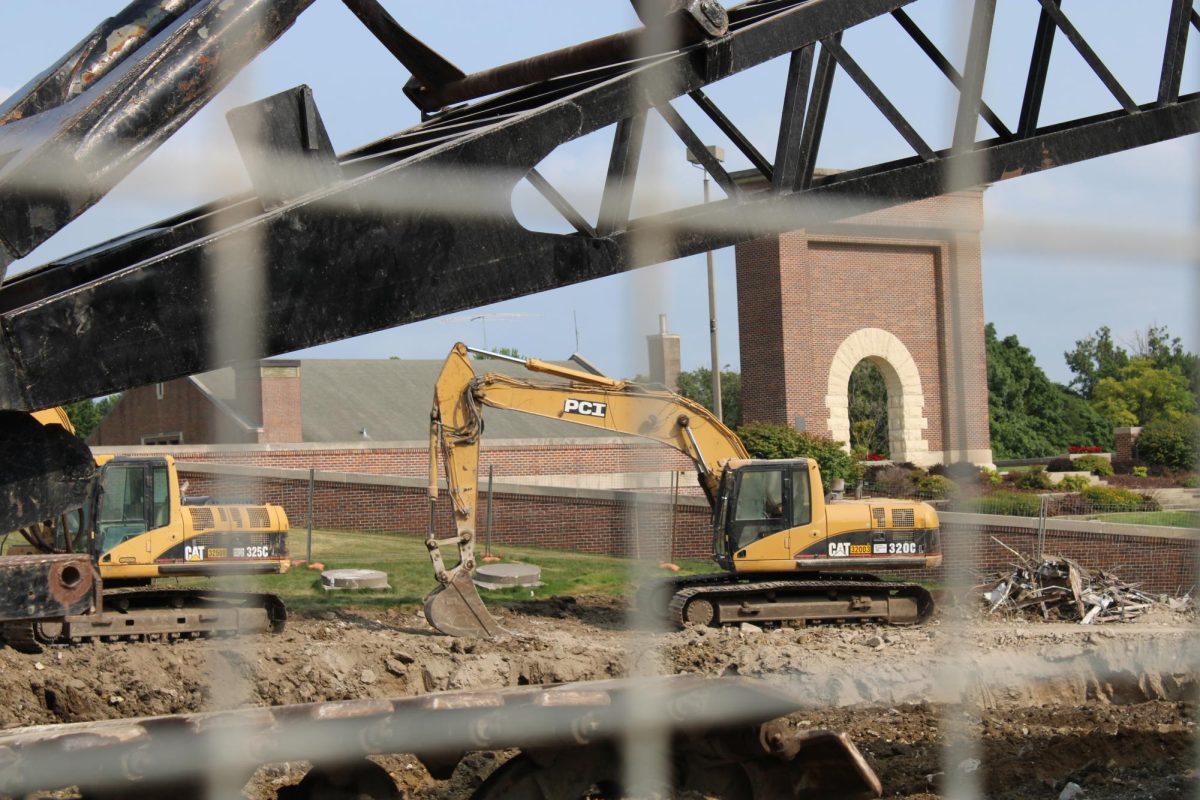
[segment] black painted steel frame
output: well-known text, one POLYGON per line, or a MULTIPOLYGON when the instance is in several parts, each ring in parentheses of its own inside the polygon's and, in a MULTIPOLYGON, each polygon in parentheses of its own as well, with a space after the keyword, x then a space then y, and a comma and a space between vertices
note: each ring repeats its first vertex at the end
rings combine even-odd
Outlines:
MULTIPOLYGON (((293 120, 286 102, 255 110, 269 126, 296 133, 265 138, 280 158, 309 157, 318 188, 282 189, 266 169, 251 169, 257 193, 219 201, 11 279, 0 288, 0 320, 6 345, 0 355, 0 407, 44 407, 217 367, 209 331, 222 320, 213 286, 250 266, 227 255, 260 250, 267 289, 260 317, 263 341, 247 343, 241 358, 276 354, 612 274, 840 217, 1047 169, 1200 131, 1200 94, 1179 95, 1189 25, 1200 26, 1192 0, 1172 0, 1156 97, 1138 102, 1116 81, 1055 0, 1033 0, 1041 6, 1019 119, 1009 126, 981 100, 996 0, 976 0, 964 68, 959 72, 902 9, 907 0, 762 0, 731 9, 729 34, 683 50, 565 75, 436 114, 408 130, 336 157, 303 143, 320 125, 314 107, 302 97, 293 120), (671 105, 688 95, 763 175, 768 189, 740 188, 716 161, 705 166, 730 195, 725 201, 630 220, 646 115, 657 112, 702 161, 707 156, 698 137, 671 105), (910 37, 960 93, 950 149, 934 151, 841 44, 843 31, 886 14, 895 16, 897 35, 910 37), (844 70, 913 148, 913 157, 828 176, 814 173, 835 73, 844 70), (774 162, 769 162, 703 92, 708 84, 781 56, 791 58, 774 162), (616 131, 599 217, 593 225, 533 168, 557 146, 615 123, 616 131), (1052 47, 1058 31, 1080 53, 1117 101, 1111 112, 1049 126, 1038 125, 1052 47), (524 178, 545 195, 576 232, 556 234, 527 231, 513 216, 510 192, 524 178), (470 198, 470 209, 419 206, 432 185, 444 196, 470 198), (976 141, 981 118, 997 135, 976 141)), ((394 35, 389 47, 403 47, 404 36, 394 35)))

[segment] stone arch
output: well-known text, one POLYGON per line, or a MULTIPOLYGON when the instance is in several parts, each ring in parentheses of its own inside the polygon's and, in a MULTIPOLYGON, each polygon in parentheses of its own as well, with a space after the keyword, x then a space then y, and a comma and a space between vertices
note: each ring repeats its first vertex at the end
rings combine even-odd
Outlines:
POLYGON ((924 412, 925 401, 915 360, 901 340, 888 331, 876 328, 863 328, 848 336, 837 349, 829 371, 826 405, 829 413, 828 428, 833 439, 845 442, 848 450, 850 439, 850 426, 848 402, 848 386, 851 372, 860 361, 868 359, 879 368, 887 387, 889 442, 892 460, 922 465, 934 462, 924 431, 929 427, 924 412))

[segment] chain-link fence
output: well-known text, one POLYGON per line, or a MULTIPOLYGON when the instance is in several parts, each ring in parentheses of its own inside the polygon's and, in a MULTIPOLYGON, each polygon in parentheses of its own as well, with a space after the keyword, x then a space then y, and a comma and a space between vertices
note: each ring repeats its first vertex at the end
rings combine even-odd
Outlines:
MULTIPOLYGON (((1023 277, 986 288, 992 309, 1062 295, 1040 327, 1063 327, 1089 285, 1127 295, 1153 284, 1155 309, 1188 294, 1149 265, 1195 265, 1198 237, 1188 203, 1157 204, 1148 166, 1182 175, 1190 145, 1125 165, 1119 194, 1146 198, 1116 223, 1061 214, 1072 190, 1035 192, 984 215, 983 189, 1200 131, 1194 44, 1200 21, 1192 2, 757 0, 725 8, 715 2, 401 4, 371 0, 187 0, 53 4, 31 2, 29 16, 7 16, 5 58, 38 39, 41 49, 1 79, 0 206, 0 405, 30 410, 152 385, 151 415, 165 408, 164 381, 398 326, 402 346, 442 353, 450 342, 435 318, 556 290, 570 295, 619 364, 641 363, 646 325, 669 307, 709 341, 718 374, 717 301, 737 296, 745 407, 794 427, 849 434, 846 381, 859 360, 883 362, 893 455, 990 462, 984 335, 984 237, 990 268, 1023 277), (737 246, 745 257, 734 283, 711 278, 708 314, 695 267, 701 254, 737 246), (1073 288, 1054 283, 1059 265, 1084 259, 1089 271, 1073 288), (144 173, 133 170, 176 130, 175 148, 144 173), (720 190, 703 196, 684 150, 720 190), (828 357, 816 369, 787 359, 817 348, 828 357), (833 241, 848 242, 849 258, 832 262, 833 241), (919 224, 892 213, 906 203, 919 224)), ((1195 511, 1113 486, 1023 487, 992 474, 899 476, 850 489, 851 496, 925 498, 945 513, 946 564, 895 586, 877 578, 887 569, 922 569, 940 554, 918 551, 914 509, 896 505, 847 529, 802 516, 801 474, 782 472, 753 502, 733 547, 709 537, 726 572, 677 576, 661 551, 612 562, 596 593, 492 603, 503 631, 483 640, 434 636, 417 596, 392 605, 332 595, 293 574, 296 612, 283 632, 234 640, 122 634, 138 612, 132 587, 103 599, 99 617, 39 620, 42 654, 0 654, 8 681, 0 703, 0 793, 71 792, 87 797, 583 799, 717 796, 730 800, 840 796, 1175 796, 1194 790, 1195 641, 1187 617, 1113 639, 990 619, 951 600, 973 582, 992 519, 1033 555, 987 602, 1075 607, 1082 617, 1123 623, 1148 600, 1109 580, 1084 582, 1088 559, 1196 573, 1195 511), (1070 555, 1045 552, 1054 525, 1069 533, 1070 555), (91 625, 83 647, 69 647, 71 624, 91 625), (1106 523, 1171 533, 1107 532, 1106 523)), ((590 577, 601 540, 680 523, 659 499, 625 503, 556 569, 590 577)), ((187 413, 218 408, 240 440, 273 446, 263 416, 281 396, 260 390, 254 408, 233 393, 198 395, 187 413)), ((546 541, 599 506, 581 492, 569 512, 517 497, 527 532, 546 541)), ((333 540, 328 551, 400 566, 428 545, 375 535, 333 540)), ((21 470, 38 460, 28 438, 6 437, 12 508, 54 493, 21 470)), ((685 417, 678 450, 697 461, 720 511, 718 471, 743 467, 737 453, 711 462, 685 417)), ((377 495, 330 479, 319 491, 375 520, 377 495)), ((376 425, 323 405, 365 448, 376 425)), ((7 583, 8 610, 38 605, 24 581, 7 583)), ((563 319, 530 337, 537 344, 569 340, 563 319)), ((165 627, 184 613, 170 602, 148 614, 165 627)), ((470 582, 445 583, 443 597, 473 598, 470 582)), ((426 498, 410 484, 395 492, 427 513, 426 498)), ((225 585, 235 612, 246 576, 225 585)), ((140 438, 180 442, 174 426, 140 438)))

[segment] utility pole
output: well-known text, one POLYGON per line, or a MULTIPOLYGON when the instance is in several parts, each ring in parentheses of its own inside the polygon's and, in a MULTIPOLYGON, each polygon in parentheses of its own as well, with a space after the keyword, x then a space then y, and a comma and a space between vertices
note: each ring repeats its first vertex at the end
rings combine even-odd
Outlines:
MULTIPOLYGON (((714 256, 712 250, 706 251, 707 269, 711 363, 711 389, 713 401, 713 412, 718 419, 723 421, 722 396, 720 378, 720 364, 718 344, 718 331, 715 282, 714 256)), ((703 187, 705 205, 710 201, 710 177, 707 170, 695 157, 689 149, 687 156, 689 162, 703 170, 703 187)), ((724 149, 715 145, 711 145, 706 148, 718 162, 724 162, 724 149)))

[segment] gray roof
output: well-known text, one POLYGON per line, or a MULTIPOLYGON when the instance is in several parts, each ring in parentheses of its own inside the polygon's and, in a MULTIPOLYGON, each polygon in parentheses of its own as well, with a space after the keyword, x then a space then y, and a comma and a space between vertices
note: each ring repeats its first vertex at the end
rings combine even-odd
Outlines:
MULTIPOLYGON (((300 365, 302 430, 305 442, 423 441, 429 436, 429 416, 434 386, 443 364, 443 360, 302 359, 300 365)), ((517 412, 489 409, 484 413, 487 439, 554 439, 616 436, 613 432, 517 412)), ((224 368, 194 376, 194 380, 216 398, 227 403, 234 399, 234 374, 232 368, 224 368)), ((475 362, 478 372, 494 372, 552 380, 550 376, 530 373, 518 364, 494 360, 475 362)))

